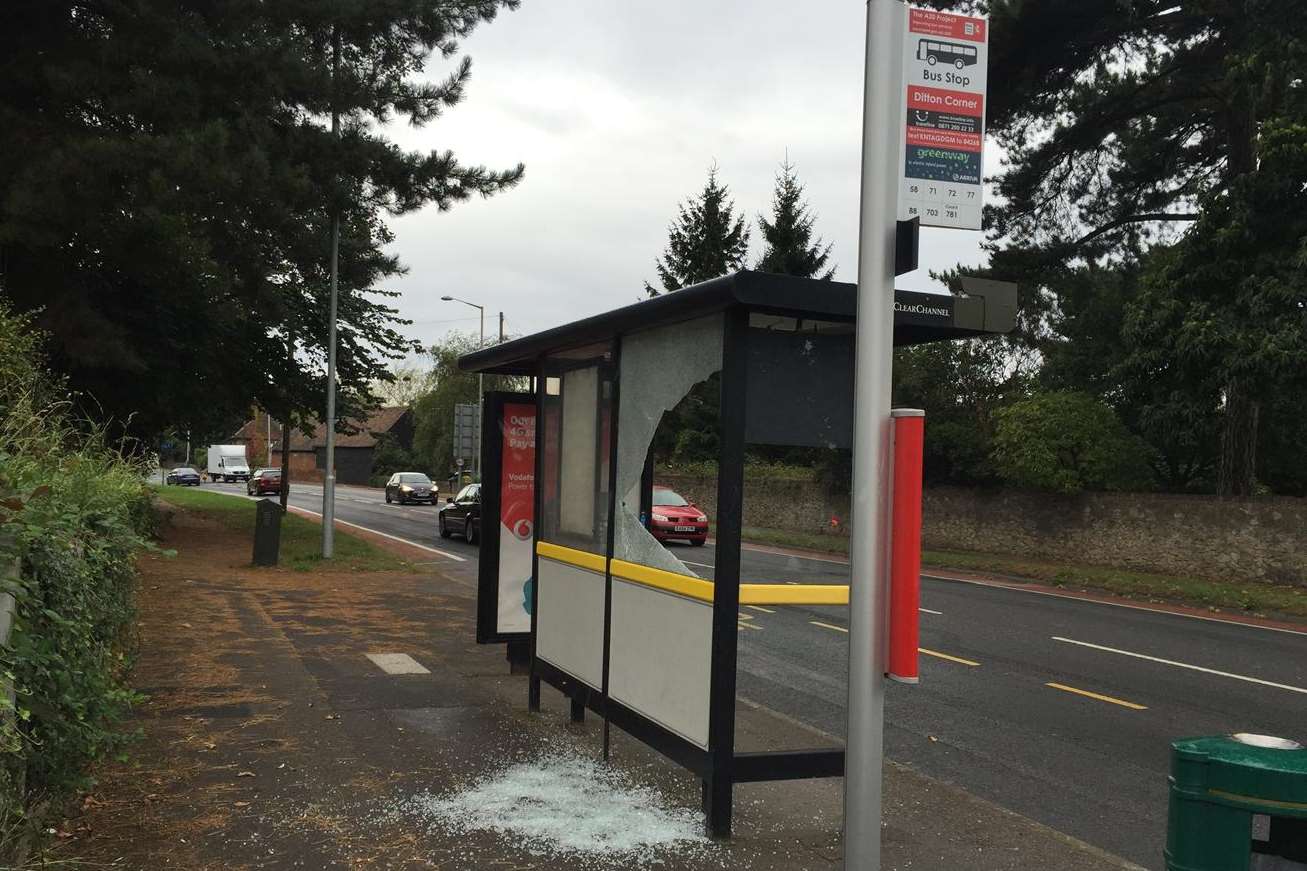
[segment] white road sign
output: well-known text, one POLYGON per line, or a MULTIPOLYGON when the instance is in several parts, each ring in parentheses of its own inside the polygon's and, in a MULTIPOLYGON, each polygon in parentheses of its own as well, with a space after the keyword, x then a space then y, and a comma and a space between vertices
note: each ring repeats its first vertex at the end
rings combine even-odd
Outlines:
POLYGON ((987 19, 912 8, 908 10, 905 34, 903 82, 904 131, 900 142, 901 170, 898 216, 903 221, 919 216, 921 225, 978 230, 981 226, 982 184, 982 161, 987 68, 988 24, 987 19))

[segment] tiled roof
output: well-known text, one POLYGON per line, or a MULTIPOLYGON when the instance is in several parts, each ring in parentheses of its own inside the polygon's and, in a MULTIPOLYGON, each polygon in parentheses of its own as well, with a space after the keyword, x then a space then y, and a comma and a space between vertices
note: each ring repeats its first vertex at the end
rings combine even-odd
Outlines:
MULTIPOLYGON (((366 421, 348 420, 348 428, 357 431, 353 433, 337 433, 336 446, 349 448, 372 447, 377 443, 377 435, 389 432, 409 410, 405 406, 379 408, 366 421)), ((291 450, 296 451, 307 451, 326 445, 326 426, 319 422, 311 437, 300 430, 291 430, 291 450)), ((266 422, 262 417, 245 423, 233 437, 237 441, 263 440, 266 436, 266 422)), ((280 425, 274 420, 272 425, 273 445, 280 445, 281 433, 280 425)))

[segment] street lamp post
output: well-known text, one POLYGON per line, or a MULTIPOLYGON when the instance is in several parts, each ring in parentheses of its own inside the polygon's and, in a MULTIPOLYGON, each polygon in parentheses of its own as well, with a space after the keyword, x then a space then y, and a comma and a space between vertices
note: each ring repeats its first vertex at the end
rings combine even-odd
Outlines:
MULTIPOLYGON (((478 349, 483 348, 485 343, 484 326, 485 307, 462 299, 446 295, 441 297, 441 301, 450 301, 462 303, 478 309, 480 317, 480 335, 478 349)), ((484 386, 484 374, 478 373, 478 412, 477 425, 478 433, 484 436, 480 432, 483 408, 484 386)), ((481 446, 478 442, 477 449, 477 454, 475 458, 475 470, 478 480, 481 475, 481 446)))
MULTIPOLYGON (((326 439, 322 521, 322 558, 329 559, 334 558, 334 530, 335 456, 337 332, 338 300, 338 270, 340 218, 338 205, 333 201, 331 219, 329 329, 328 343, 327 402, 325 428, 326 439)), ((339 111, 336 101, 335 88, 339 70, 340 40, 339 28, 333 28, 331 133, 334 142, 339 142, 339 111)))

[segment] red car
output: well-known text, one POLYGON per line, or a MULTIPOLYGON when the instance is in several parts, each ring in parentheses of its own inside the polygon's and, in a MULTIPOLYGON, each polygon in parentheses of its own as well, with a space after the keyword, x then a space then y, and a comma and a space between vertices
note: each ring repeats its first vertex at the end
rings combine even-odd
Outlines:
POLYGON ((652 491, 652 513, 649 530, 659 542, 674 539, 689 541, 692 546, 704 546, 708 532, 708 519, 703 511, 674 491, 666 487, 655 485, 652 491))
POLYGON ((273 495, 279 495, 281 488, 281 469, 260 469, 247 481, 247 494, 252 496, 273 495))

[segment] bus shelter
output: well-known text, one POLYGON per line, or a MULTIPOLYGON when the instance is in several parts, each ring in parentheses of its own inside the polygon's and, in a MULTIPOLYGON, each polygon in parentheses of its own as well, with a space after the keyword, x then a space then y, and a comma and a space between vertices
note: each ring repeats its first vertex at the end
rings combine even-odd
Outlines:
MULTIPOLYGON (((571 698, 574 719, 588 708, 604 719, 605 754, 610 723, 666 755, 701 778, 708 829, 716 837, 729 837, 735 783, 843 775, 842 748, 737 752, 735 739, 737 642, 740 606, 847 605, 847 585, 755 583, 740 573, 746 445, 852 448, 855 285, 743 271, 465 355, 459 365, 466 371, 531 377, 535 386, 534 523, 529 528, 531 576, 523 589, 530 618, 528 705, 538 711, 542 682, 571 698), (713 526, 717 552, 711 580, 700 574, 650 534, 651 446, 661 418, 701 383, 715 377, 717 392, 718 479, 713 526)), ((896 291, 894 341, 899 346, 1008 332, 1016 320, 1016 287, 1007 283, 965 278, 963 296, 896 291)), ((501 482, 486 479, 481 492, 498 491, 501 482)))

